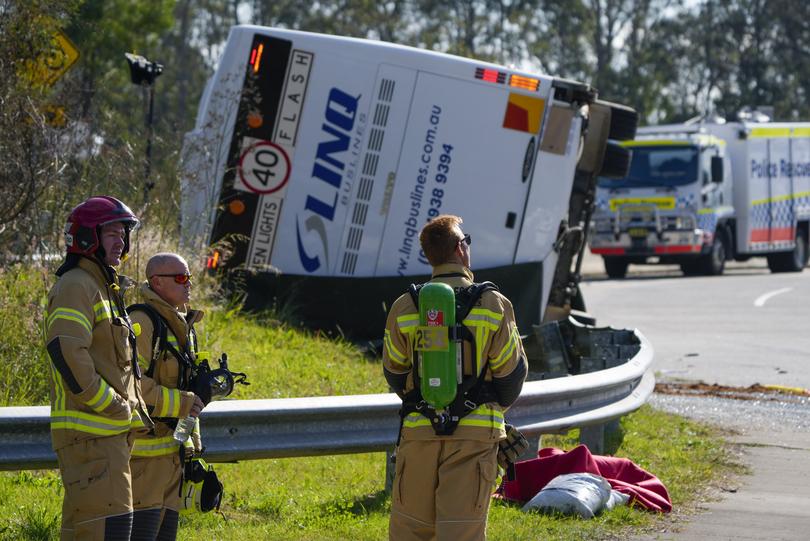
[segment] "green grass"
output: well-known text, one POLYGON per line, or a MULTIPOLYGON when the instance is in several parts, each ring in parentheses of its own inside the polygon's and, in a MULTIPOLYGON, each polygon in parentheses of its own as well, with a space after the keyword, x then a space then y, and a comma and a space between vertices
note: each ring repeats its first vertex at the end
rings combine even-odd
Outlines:
MULTIPOLYGON (((215 465, 227 493, 220 512, 183 516, 179 539, 204 539, 385 540, 390 502, 383 490, 385 465, 383 453, 250 461, 215 465)), ((234 308, 223 308, 211 300, 204 300, 207 315, 200 328, 201 342, 215 355, 228 351, 232 369, 247 372, 252 385, 238 388, 232 397, 238 399, 373 393, 385 391, 379 359, 371 358, 349 343, 302 330, 274 319, 273 314, 246 315, 234 308)), ((645 407, 622 420, 620 431, 608 447, 614 455, 627 457, 659 477, 668 487, 678 514, 693 508, 695 497, 715 480, 735 469, 721 437, 712 428, 645 407)), ((0 309, 0 347, 16 347, 10 363, 2 363, 0 385, 25 379, 25 395, 3 389, 4 405, 47 404, 46 362, 37 328, 38 299, 44 294, 45 282, 40 273, 13 268, 0 274, 0 290, 4 301, 0 309)), ((523 513, 515 506, 494 500, 490 514, 488 538, 492 540, 541 539, 570 540, 623 538, 628 528, 636 530, 652 528, 662 517, 621 506, 590 521, 523 513)), ((0 539, 58 539, 62 485, 57 471, 0 472, 0 539)), ((577 444, 577 430, 565 436, 543 437, 543 445, 569 449, 577 444)), ((205 299, 212 299, 210 285, 202 284, 198 291, 206 291, 205 299)))
POLYGON ((0 406, 15 405, 31 405, 47 403, 48 397, 48 372, 45 367, 47 355, 42 344, 41 329, 46 297, 46 280, 51 279, 44 271, 18 265, 14 265, 5 269, 0 269, 0 360, 0 406))
MULTIPOLYGON (((380 540, 386 538, 390 501, 383 491, 384 457, 382 453, 250 461, 234 464, 216 464, 216 469, 225 487, 226 496, 220 513, 196 514, 182 517, 179 539, 199 539, 201 530, 210 540, 249 539, 296 540, 380 540)), ((621 441, 614 441, 615 455, 627 457, 658 476, 668 488, 677 514, 687 513, 694 507, 695 497, 720 476, 737 470, 714 429, 645 407, 621 420, 621 441)), ((644 511, 620 507, 589 520, 521 513, 519 507, 495 500, 490 511, 488 538, 494 541, 513 541, 517 539, 543 539, 566 540, 626 538, 628 529, 647 530, 664 518, 644 511)), ((57 539, 61 484, 58 474, 52 471, 8 472, 0 474, 0 526, 0 539, 57 539)), ((543 445, 569 449, 577 444, 577 430, 564 437, 544 437, 543 445)))

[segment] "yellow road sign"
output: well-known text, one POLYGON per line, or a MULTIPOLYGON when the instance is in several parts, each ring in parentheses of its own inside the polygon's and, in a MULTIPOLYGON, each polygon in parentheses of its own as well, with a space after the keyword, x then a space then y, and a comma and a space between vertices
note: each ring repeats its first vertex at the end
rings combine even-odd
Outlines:
POLYGON ((29 74, 33 83, 42 86, 51 86, 68 71, 68 69, 79 59, 79 51, 66 35, 57 29, 52 36, 52 47, 48 54, 43 54, 34 61, 30 67, 29 74))

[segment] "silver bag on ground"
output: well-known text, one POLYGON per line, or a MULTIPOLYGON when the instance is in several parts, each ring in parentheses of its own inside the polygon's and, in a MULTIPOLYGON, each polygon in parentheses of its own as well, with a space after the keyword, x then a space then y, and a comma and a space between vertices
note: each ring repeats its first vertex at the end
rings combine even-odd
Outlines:
POLYGON ((576 473, 572 474, 563 474, 556 477, 550 482, 528 502, 521 508, 525 512, 536 510, 549 513, 558 512, 568 515, 577 515, 583 518, 592 518, 604 509, 609 509, 620 503, 624 504, 628 501, 629 497, 611 489, 609 482, 601 476, 587 473, 576 473))

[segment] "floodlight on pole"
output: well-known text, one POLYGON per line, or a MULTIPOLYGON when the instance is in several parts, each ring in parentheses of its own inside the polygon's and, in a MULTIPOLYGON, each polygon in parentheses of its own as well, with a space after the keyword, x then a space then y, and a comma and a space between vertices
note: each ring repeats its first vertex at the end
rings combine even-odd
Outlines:
POLYGON ((143 87, 145 97, 148 103, 146 117, 147 139, 145 169, 144 202, 147 202, 149 191, 154 187, 154 183, 151 179, 151 150, 152 142, 155 83, 157 77, 161 75, 163 71, 163 65, 156 62, 152 62, 143 56, 130 53, 124 53, 129 65, 131 78, 133 84, 143 87))

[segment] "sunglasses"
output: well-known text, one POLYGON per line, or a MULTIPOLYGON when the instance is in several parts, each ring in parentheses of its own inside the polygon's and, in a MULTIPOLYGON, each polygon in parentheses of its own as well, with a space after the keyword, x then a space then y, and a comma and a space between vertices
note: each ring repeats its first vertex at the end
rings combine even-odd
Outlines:
POLYGON ((193 276, 190 274, 184 274, 182 273, 178 274, 156 274, 149 278, 156 277, 173 277, 175 283, 183 285, 187 283, 192 280, 193 276))
POLYGON ((471 238, 470 234, 466 234, 457 242, 462 243, 466 243, 468 246, 471 245, 471 238))

